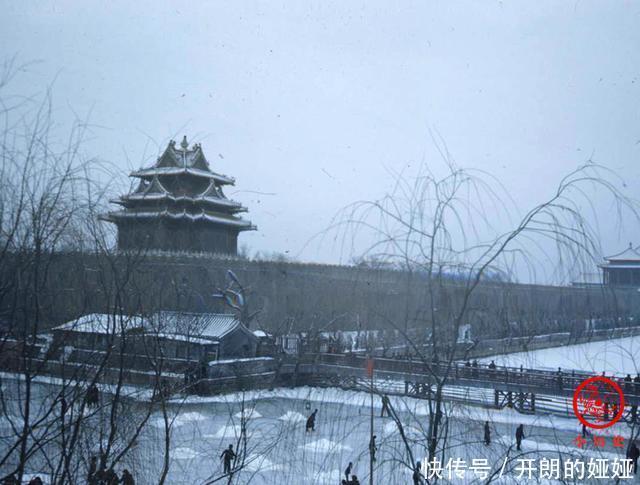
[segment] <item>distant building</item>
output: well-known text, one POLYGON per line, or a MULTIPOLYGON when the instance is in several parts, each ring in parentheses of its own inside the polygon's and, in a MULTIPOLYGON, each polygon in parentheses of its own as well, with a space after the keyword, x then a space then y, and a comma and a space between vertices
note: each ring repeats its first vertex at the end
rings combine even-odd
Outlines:
POLYGON ((132 316, 116 317, 105 314, 87 314, 53 329, 53 348, 58 349, 66 348, 77 356, 84 354, 104 353, 124 336, 126 340, 125 345, 125 353, 130 356, 153 357, 155 350, 161 348, 163 356, 168 359, 178 359, 184 361, 214 361, 220 359, 245 358, 254 357, 257 351, 258 338, 233 315, 207 313, 201 314, 181 312, 159 312, 148 317, 132 316))
POLYGON ((628 248, 621 253, 604 258, 607 262, 601 265, 603 272, 603 284, 610 286, 640 287, 640 253, 636 247, 635 250, 630 242, 628 248))
POLYGON ((212 172, 199 143, 190 148, 185 136, 178 148, 172 140, 153 166, 132 172, 130 176, 139 179, 137 189, 111 202, 122 205, 122 209, 103 215, 102 219, 116 224, 118 229, 118 248, 122 250, 149 250, 205 252, 237 255, 237 235, 242 231, 257 229, 248 221, 236 215, 248 211, 241 204, 226 197, 222 187, 236 183, 233 178, 212 172))

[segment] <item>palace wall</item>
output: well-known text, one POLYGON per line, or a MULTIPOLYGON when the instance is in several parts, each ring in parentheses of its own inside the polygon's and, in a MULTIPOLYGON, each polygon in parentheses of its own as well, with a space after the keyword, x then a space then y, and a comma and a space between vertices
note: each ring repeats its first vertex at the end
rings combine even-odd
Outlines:
MULTIPOLYGON (((440 326, 448 326, 465 295, 463 283, 452 279, 434 286, 432 292, 424 275, 396 271, 354 267, 249 260, 201 255, 160 254, 146 255, 123 253, 99 256, 81 253, 58 254, 51 259, 46 276, 38 291, 39 315, 33 315, 33 295, 13 297, 10 290, 1 296, 3 318, 7 320, 42 321, 42 326, 51 326, 87 313, 113 312, 116 307, 130 313, 149 313, 161 310, 176 310, 224 312, 228 310, 212 295, 227 285, 227 270, 232 270, 249 292, 248 299, 249 312, 260 311, 250 326, 279 334, 303 331, 390 329, 430 328, 433 317, 440 326), (435 313, 431 312, 431 297, 434 301, 435 313)), ((565 331, 580 332, 585 328, 585 320, 591 318, 613 319, 640 315, 640 297, 636 290, 616 290, 600 287, 580 288, 486 282, 481 284, 470 300, 463 324, 471 323, 473 337, 494 338, 565 331)), ((6 264, 2 281, 12 282, 11 265, 6 264)))

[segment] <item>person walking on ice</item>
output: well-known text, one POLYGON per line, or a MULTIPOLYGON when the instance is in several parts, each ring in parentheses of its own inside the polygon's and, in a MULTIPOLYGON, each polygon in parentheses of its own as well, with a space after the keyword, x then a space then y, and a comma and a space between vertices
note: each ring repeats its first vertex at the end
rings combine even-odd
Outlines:
POLYGON ((521 443, 523 439, 525 439, 524 431, 524 427, 521 423, 516 430, 515 436, 516 438, 517 450, 521 452, 521 443))
POLYGON ((349 481, 349 476, 352 470, 353 465, 352 462, 349 462, 349 463, 344 473, 345 473, 345 477, 347 482, 349 481))
POLYGON ((377 436, 373 435, 370 440, 369 447, 371 459, 374 463, 376 461, 376 457, 377 447, 376 440, 377 436))
POLYGON ((231 473, 231 466, 232 460, 236 458, 236 454, 233 450, 233 446, 231 443, 228 448, 224 450, 220 457, 223 460, 224 472, 225 475, 231 473))
POLYGON ((484 444, 488 447, 491 443, 491 434, 490 430, 489 423, 488 421, 485 421, 484 428, 484 444))
POLYGON ((307 418, 305 431, 307 432, 311 431, 315 431, 315 421, 318 410, 316 408, 311 415, 307 418))
POLYGON ((389 397, 385 394, 383 394, 381 400, 382 398, 382 408, 380 417, 384 417, 385 415, 390 416, 390 412, 389 403, 390 405, 389 397))

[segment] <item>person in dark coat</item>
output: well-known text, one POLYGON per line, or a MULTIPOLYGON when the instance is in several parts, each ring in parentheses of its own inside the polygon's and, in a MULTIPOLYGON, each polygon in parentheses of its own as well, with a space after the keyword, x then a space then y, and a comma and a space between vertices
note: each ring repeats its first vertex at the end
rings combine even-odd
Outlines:
POLYGON ((135 485, 135 481, 129 470, 125 468, 122 473, 122 478, 121 476, 120 483, 123 485, 135 485))
POLYGON ((33 478, 28 482, 28 485, 43 485, 43 483, 42 479, 38 476, 37 476, 33 478))
POLYGON ((494 360, 491 360, 491 361, 488 366, 489 369, 491 370, 495 370, 497 366, 496 365, 494 360))
POLYGON ((632 383, 633 381, 630 374, 627 374, 625 378, 624 379, 624 386, 623 388, 625 393, 631 393, 632 383))
POLYGON ((308 417, 305 430, 308 432, 309 431, 315 431, 315 421, 318 410, 316 409, 315 409, 312 414, 308 417))
POLYGON ((351 480, 349 483, 349 485, 360 485, 360 483, 356 475, 352 475, 351 480))
POLYGON ((96 385, 92 384, 87 390, 86 395, 86 400, 87 404, 90 408, 93 407, 97 407, 99 404, 99 391, 96 385))
POLYGON ((560 367, 558 367, 558 371, 556 373, 556 381, 559 389, 563 389, 563 373, 560 367))
POLYGON ((224 474, 229 474, 231 471, 231 464, 233 459, 237 457, 233 450, 233 446, 231 443, 228 448, 224 450, 220 456, 221 460, 223 458, 224 474))
POLYGON ((491 435, 490 431, 489 422, 485 420, 484 429, 484 444, 488 446, 491 444, 491 435))
POLYGON ((521 423, 516 430, 515 436, 516 438, 517 450, 520 451, 521 449, 521 443, 523 439, 525 439, 524 431, 524 427, 521 423))
POLYGON ((99 482, 98 481, 96 474, 97 470, 97 457, 93 455, 90 459, 89 469, 87 475, 87 483, 90 485, 95 485, 99 482))
POLYGON ((632 460, 633 466, 633 473, 635 474, 637 473, 638 459, 640 456, 640 450, 637 445, 635 441, 633 441, 629 447, 627 451, 627 459, 628 459, 632 460))
POLYGON ((384 415, 390 416, 390 410, 389 406, 390 402, 389 401, 389 397, 385 394, 384 394, 381 399, 382 399, 382 408, 380 417, 384 417, 384 415))
POLYGON ((412 477, 413 479, 413 485, 421 485, 424 483, 422 479, 421 468, 421 462, 417 460, 415 467, 412 477))
MULTIPOLYGON (((585 423, 582 423, 582 437, 585 438, 590 434, 585 423)), ((584 419, 584 416, 583 417, 584 419)))
POLYGON ((348 482, 350 473, 351 473, 353 465, 352 466, 352 462, 349 462, 349 463, 346 469, 345 470, 345 477, 347 482, 348 482))
POLYGON ((106 485, 118 485, 119 481, 119 479, 117 475, 114 470, 111 468, 107 470, 106 470, 104 474, 104 478, 103 483, 106 485))
POLYGON ((369 445, 370 455, 373 462, 377 461, 376 460, 376 455, 377 449, 376 440, 377 436, 373 435, 370 441, 369 445))

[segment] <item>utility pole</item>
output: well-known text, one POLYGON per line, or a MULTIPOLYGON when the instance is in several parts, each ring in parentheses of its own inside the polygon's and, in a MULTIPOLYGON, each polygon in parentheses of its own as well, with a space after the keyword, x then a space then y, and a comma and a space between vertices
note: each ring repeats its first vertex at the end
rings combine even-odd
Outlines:
POLYGON ((373 445, 374 425, 374 421, 373 394, 374 396, 373 389, 374 382, 373 380, 374 366, 373 355, 371 354, 367 362, 367 371, 370 377, 370 436, 369 447, 370 463, 369 484, 372 485, 374 484, 373 475, 374 452, 373 445))

